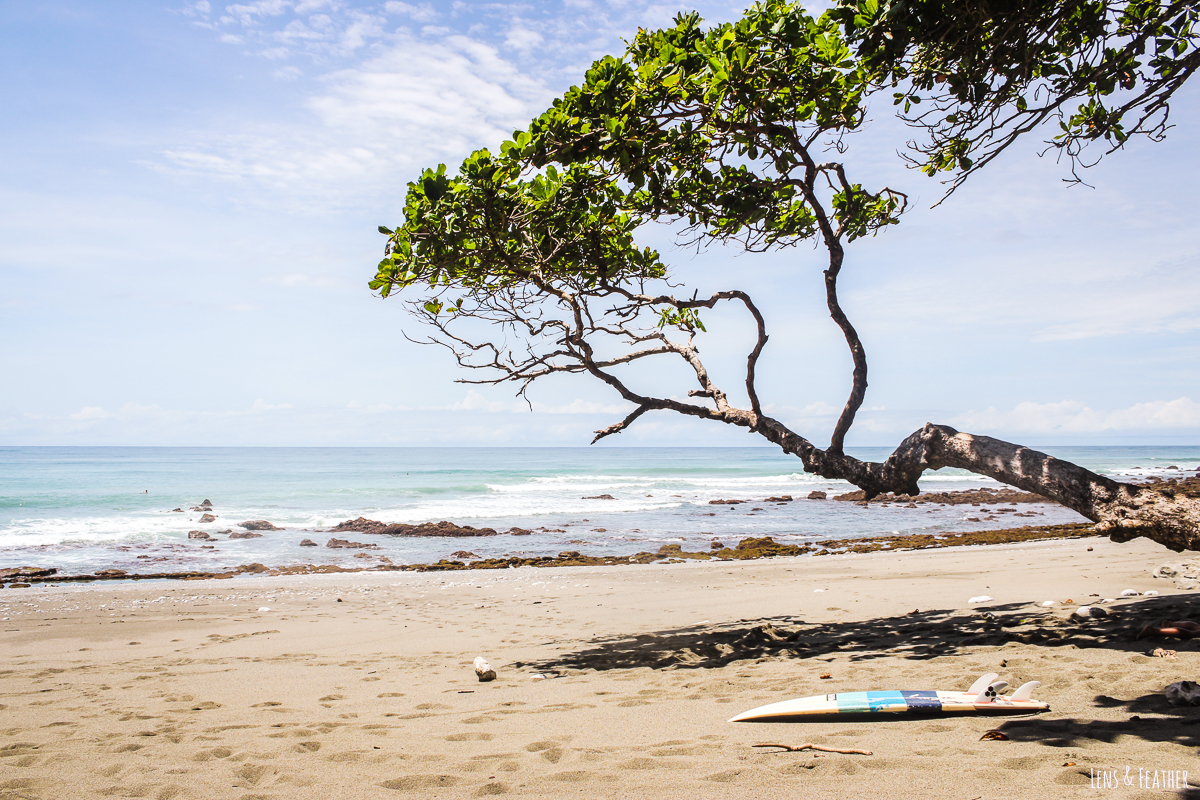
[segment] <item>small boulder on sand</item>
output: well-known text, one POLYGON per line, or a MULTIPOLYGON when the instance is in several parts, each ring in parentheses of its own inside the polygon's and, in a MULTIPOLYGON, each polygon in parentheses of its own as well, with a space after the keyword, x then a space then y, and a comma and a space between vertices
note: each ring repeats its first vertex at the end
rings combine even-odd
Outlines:
POLYGON ((495 680, 497 676, 496 672, 486 659, 480 656, 474 659, 474 669, 480 682, 487 682, 495 680))
POLYGON ((1169 704, 1176 706, 1200 706, 1200 685, 1195 682, 1185 680, 1168 685, 1164 692, 1166 698, 1169 704))

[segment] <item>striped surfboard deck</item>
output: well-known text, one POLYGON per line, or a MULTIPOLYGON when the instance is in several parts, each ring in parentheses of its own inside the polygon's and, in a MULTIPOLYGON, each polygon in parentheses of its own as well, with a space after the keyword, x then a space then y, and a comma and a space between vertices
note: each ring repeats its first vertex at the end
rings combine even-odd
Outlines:
POLYGON ((793 699, 756 708, 733 717, 729 722, 802 720, 841 715, 859 716, 911 714, 1010 714, 1035 713, 1049 710, 1049 703, 1033 700, 1030 695, 1039 682, 1031 682, 1021 687, 1009 697, 998 694, 1007 684, 1002 681, 993 682, 996 676, 992 674, 983 677, 967 691, 911 690, 842 692, 793 699))

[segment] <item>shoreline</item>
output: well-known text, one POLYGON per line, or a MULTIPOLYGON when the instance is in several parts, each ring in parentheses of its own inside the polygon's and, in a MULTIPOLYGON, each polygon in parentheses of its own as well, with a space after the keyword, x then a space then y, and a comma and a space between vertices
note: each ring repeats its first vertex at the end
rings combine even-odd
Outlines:
POLYGON ((474 797, 500 793, 523 797, 774 798, 861 794, 879 798, 1014 796, 1094 797, 1089 775, 1101 769, 1187 770, 1199 745, 1193 709, 1169 707, 1161 695, 1166 684, 1195 677, 1200 641, 1134 640, 1145 619, 1200 617, 1197 597, 1150 575, 1154 566, 1179 557, 1148 541, 1117 544, 1097 537, 913 550, 609 567, 257 576, 256 580, 45 586, 0 595, 4 619, 0 634, 0 754, 6 788, 32 800, 120 796, 274 798, 474 797), (795 696, 873 689, 961 689, 987 671, 1013 684, 1039 679, 1051 712, 1013 720, 971 716, 775 724, 727 723, 736 712, 795 696), (870 750, 873 756, 813 752, 771 753, 752 747, 763 741, 870 750), (1071 615, 1080 604, 1111 597, 1106 618, 1079 620, 1071 615), (488 658, 500 677, 481 684, 471 666, 476 655, 488 658), (979 740, 988 729, 1001 729, 1008 741, 979 740), (1123 588, 1162 595, 1119 598, 1123 588), (1173 659, 1148 655, 1156 647, 1176 651, 1173 659))
POLYGON ((241 565, 237 569, 219 572, 185 571, 155 573, 130 573, 123 570, 110 569, 84 574, 60 575, 55 567, 27 567, 0 568, 0 588, 29 588, 33 583, 53 585, 61 583, 132 582, 151 580, 222 580, 244 575, 265 575, 352 574, 366 572, 423 572, 506 569, 524 567, 592 567, 658 563, 678 563, 688 560, 742 561, 785 556, 824 556, 846 552, 863 553, 888 550, 894 552, 963 546, 972 546, 1065 538, 1071 539, 1098 536, 1090 522, 939 534, 890 534, 834 540, 823 540, 801 545, 780 544, 768 536, 742 539, 734 548, 714 546, 709 552, 687 552, 678 544, 663 545, 656 553, 642 552, 624 556, 588 556, 575 551, 564 551, 557 556, 492 558, 467 561, 445 558, 433 564, 381 564, 349 568, 338 565, 316 564, 268 567, 260 563, 241 565))

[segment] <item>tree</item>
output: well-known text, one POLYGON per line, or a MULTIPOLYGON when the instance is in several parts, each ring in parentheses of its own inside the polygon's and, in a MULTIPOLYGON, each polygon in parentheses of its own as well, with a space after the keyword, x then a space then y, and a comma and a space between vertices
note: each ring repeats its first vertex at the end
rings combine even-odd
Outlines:
POLYGON ((832 13, 871 71, 875 86, 892 88, 895 105, 903 105, 902 117, 923 137, 911 143, 910 162, 930 175, 951 171, 951 191, 1017 140, 1051 120, 1058 124, 1047 148, 1069 159, 1075 181, 1085 147, 1102 140, 1112 153, 1137 134, 1161 141, 1169 127, 1170 98, 1200 67, 1198 8, 1194 0, 925 0, 842 0, 832 13))
POLYGON ((447 347, 462 367, 485 373, 464 383, 516 383, 522 396, 533 382, 556 373, 586 373, 604 382, 636 408, 624 419, 598 432, 594 441, 621 432, 649 410, 665 410, 747 428, 801 459, 805 471, 850 481, 872 497, 885 492, 917 495, 919 477, 926 469, 962 468, 1053 499, 1085 515, 1119 542, 1144 535, 1177 550, 1200 549, 1200 502, 1170 493, 1117 482, 1028 448, 930 423, 910 436, 881 464, 846 456, 843 443, 868 388, 865 348, 838 301, 838 280, 850 242, 898 222, 908 198, 888 187, 869 189, 851 179, 840 157, 848 151, 847 135, 862 126, 867 95, 897 74, 882 67, 867 38, 864 56, 853 54, 843 13, 812 18, 793 4, 769 0, 751 8, 740 21, 704 29, 697 14, 681 15, 669 29, 639 32, 623 57, 597 60, 580 87, 574 87, 495 154, 483 149, 471 155, 454 175, 441 166, 409 184, 402 226, 392 230, 372 287, 384 297, 401 290, 415 296, 408 307, 432 332, 427 341, 447 347), (853 366, 851 391, 824 450, 763 412, 755 384, 756 363, 768 340, 766 321, 749 295, 737 290, 677 297, 659 253, 635 243, 637 227, 656 220, 681 222, 690 242, 735 242, 752 252, 818 241, 829 255, 823 275, 829 314, 846 338, 853 366), (704 311, 722 303, 738 303, 754 321, 758 337, 746 357, 744 388, 749 408, 738 408, 709 375, 697 346, 704 311), (666 359, 685 366, 694 383, 687 400, 648 394, 631 384, 626 365, 666 359))

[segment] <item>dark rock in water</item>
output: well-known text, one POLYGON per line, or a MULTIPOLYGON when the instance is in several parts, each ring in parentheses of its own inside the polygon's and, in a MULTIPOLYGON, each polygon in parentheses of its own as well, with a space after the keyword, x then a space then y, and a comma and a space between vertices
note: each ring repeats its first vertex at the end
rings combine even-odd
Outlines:
POLYGON ((319 546, 315 541, 306 538, 302 540, 299 544, 299 546, 304 547, 315 547, 319 546))
POLYGON ((211 514, 205 513, 200 519, 200 523, 210 523, 215 521, 217 517, 211 514))
POLYGON ((767 502, 784 503, 793 501, 793 497, 790 495, 783 495, 778 497, 770 497, 766 498, 763 502, 767 502))
POLYGON ((326 545, 327 548, 369 549, 378 549, 378 545, 373 544, 353 542, 343 539, 331 538, 326 545))
POLYGON ((507 534, 517 536, 525 536, 532 535, 533 532, 530 530, 517 527, 513 527, 506 532, 507 534))
POLYGON ((230 529, 226 529, 216 532, 219 534, 231 534, 234 532, 230 529))
POLYGON ((808 493, 807 499, 816 500, 823 500, 827 499, 827 493, 824 491, 815 490, 808 493))
POLYGON ((448 521, 413 525, 398 523, 388 524, 359 517, 353 520, 345 521, 328 530, 328 532, 353 532, 383 535, 408 536, 455 537, 490 536, 499 535, 497 531, 491 528, 474 528, 470 526, 460 526, 448 521))
MULTIPOLYGON (((869 503, 906 503, 915 501, 923 503, 939 503, 949 505, 1015 503, 1054 503, 1055 501, 1037 494, 1022 492, 1007 488, 996 489, 981 488, 975 489, 947 492, 924 493, 918 497, 885 493, 872 498, 869 503)), ((835 496, 833 500, 848 501, 859 503, 867 502, 865 491, 859 490, 835 496)))
POLYGON ((726 500, 719 499, 715 500, 710 500, 708 504, 715 505, 735 505, 743 503, 747 501, 731 499, 726 500))
POLYGON ((212 540, 212 537, 206 532, 197 530, 189 531, 188 539, 194 539, 208 541, 212 540))
POLYGON ((616 498, 609 494, 601 494, 601 495, 586 497, 582 497, 581 499, 589 500, 593 499, 598 500, 616 500, 616 498))
POLYGON ((181 508, 174 508, 170 513, 183 513, 183 509, 181 508))
POLYGON ((212 504, 210 500, 206 499, 205 498, 200 505, 202 506, 211 508, 212 504))
POLYGON ((0 570, 0 580, 16 578, 41 577, 47 577, 57 574, 57 568, 39 568, 24 566, 22 567, 4 568, 0 570))
POLYGON ((248 532, 234 532, 229 535, 229 539, 233 540, 236 539, 242 539, 263 538, 263 534, 248 532))
POLYGON ((275 531, 284 529, 275 526, 267 520, 250 520, 238 524, 238 526, 248 530, 254 531, 261 530, 275 531))
POLYGON ((1200 685, 1195 682, 1185 680, 1168 685, 1164 692, 1166 699, 1171 705, 1180 706, 1200 706, 1200 685))
POLYGON ((460 550, 451 554, 451 558, 456 559, 478 559, 480 557, 472 552, 460 550))

